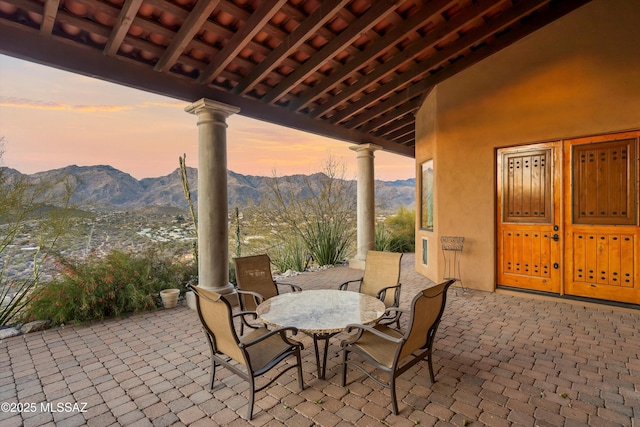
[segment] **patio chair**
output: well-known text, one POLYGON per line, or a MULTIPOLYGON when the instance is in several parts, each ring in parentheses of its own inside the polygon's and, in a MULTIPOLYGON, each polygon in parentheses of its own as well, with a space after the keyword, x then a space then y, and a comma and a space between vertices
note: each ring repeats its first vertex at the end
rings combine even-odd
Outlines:
POLYGON ((304 345, 287 337, 286 333, 290 332, 295 335, 298 329, 292 327, 280 328, 271 331, 264 327, 252 330, 246 335, 238 336, 234 327, 234 318, 238 316, 252 315, 256 317, 255 313, 239 312, 232 315, 232 308, 228 301, 219 294, 196 286, 190 285, 196 297, 197 311, 207 338, 211 354, 211 363, 210 388, 213 389, 215 377, 216 367, 221 365, 248 382, 250 387, 247 419, 252 420, 255 393, 267 387, 287 371, 297 367, 300 391, 304 389, 300 352, 304 345), (296 364, 287 367, 261 387, 255 389, 255 378, 269 371, 289 356, 295 356, 296 364))
MULTIPOLYGON (((273 279, 271 271, 271 262, 269 256, 265 254, 251 256, 233 258, 237 283, 237 287, 238 299, 241 311, 255 311, 256 307, 263 301, 279 294, 279 286, 288 286, 292 292, 303 291, 300 286, 293 284, 281 282, 277 282, 273 279)), ((244 325, 252 328, 257 327, 250 323, 243 316, 241 326, 241 334, 244 333, 244 325)))
MULTIPOLYGON (((410 315, 406 331, 403 333, 380 323, 371 326, 359 325, 347 325, 347 332, 357 331, 354 335, 341 342, 343 349, 342 387, 346 386, 347 368, 348 364, 360 370, 377 383, 389 389, 393 408, 393 414, 397 416, 398 410, 395 386, 395 379, 422 360, 427 360, 431 383, 435 382, 432 364, 432 352, 436 332, 445 308, 447 290, 456 280, 450 280, 419 292, 414 298, 411 304, 410 315), (348 360, 350 352, 359 353, 367 362, 390 375, 387 384, 381 380, 368 371, 362 363, 348 360)), ((396 307, 387 310, 403 310, 396 307)))
MULTIPOLYGON (((399 281, 400 277, 402 253, 374 251, 370 250, 367 254, 366 258, 364 274, 362 278, 345 282, 339 286, 339 290, 347 290, 352 283, 359 283, 358 292, 373 296, 384 302, 387 308, 395 307, 399 307, 401 286, 399 281)), ((399 321, 402 313, 399 311, 390 316, 386 316, 383 323, 388 324, 396 323, 396 327, 400 327, 399 321)))

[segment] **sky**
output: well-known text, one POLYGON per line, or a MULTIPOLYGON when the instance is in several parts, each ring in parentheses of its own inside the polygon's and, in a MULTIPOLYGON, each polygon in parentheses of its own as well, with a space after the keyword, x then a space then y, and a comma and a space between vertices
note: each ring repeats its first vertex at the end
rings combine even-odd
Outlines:
MULTIPOLYGON (((188 103, 6 56, 0 54, 0 137, 4 137, 4 151, 0 166, 6 166, 27 174, 69 166, 110 165, 138 179, 168 175, 179 166, 178 157, 186 153, 186 166, 197 167, 197 148, 198 140, 197 117, 184 111, 188 103)), ((349 148, 352 144, 244 117, 235 114, 228 119, 227 139, 228 169, 244 175, 279 176, 314 173, 322 170, 330 159, 345 167, 345 178, 354 179, 356 175, 356 153, 349 148)), ((377 150, 375 154, 375 178, 385 180, 415 178, 414 159, 377 150)))

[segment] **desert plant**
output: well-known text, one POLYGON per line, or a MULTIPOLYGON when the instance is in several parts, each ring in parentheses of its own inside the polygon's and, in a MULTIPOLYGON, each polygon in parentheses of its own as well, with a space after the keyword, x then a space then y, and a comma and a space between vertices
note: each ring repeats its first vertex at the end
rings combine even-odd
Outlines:
POLYGON ((344 179, 344 169, 331 159, 329 159, 322 173, 304 177, 302 186, 295 184, 291 177, 274 177, 270 182, 270 191, 253 211, 253 215, 257 222, 271 226, 270 233, 280 243, 286 242, 293 236, 297 236, 304 242, 306 249, 318 265, 334 265, 344 260, 348 254, 355 232, 355 214, 356 210, 353 183, 344 179))
MULTIPOLYGON (((0 168, 0 228, 2 232, 0 239, 0 327, 13 323, 23 310, 31 301, 37 293, 42 268, 59 239, 69 229, 70 213, 69 203, 72 191, 71 186, 66 182, 33 182, 23 175, 11 174, 5 169, 0 168), (7 249, 15 244, 29 242, 35 249, 31 264, 31 275, 24 279, 7 278, 7 272, 12 262, 22 261, 6 254, 7 249), (22 239, 25 234, 31 235, 29 239, 22 239)), ((0 138, 0 160, 3 154, 3 138, 0 138)))
POLYGON ((286 272, 287 270, 291 270, 301 272, 305 271, 309 266, 309 256, 305 243, 300 237, 293 236, 276 247, 269 250, 270 258, 275 267, 281 272, 286 272))
POLYGON ((192 222, 194 226, 194 232, 196 238, 193 243, 193 253, 195 264, 198 265, 198 233, 197 218, 195 209, 193 201, 191 197, 191 193, 190 186, 188 179, 188 170, 186 164, 186 153, 181 157, 179 157, 179 163, 180 175, 184 193, 188 206, 192 222))
POLYGON ((393 237, 390 234, 385 227, 384 223, 377 223, 375 229, 375 251, 393 251, 392 244, 393 237))
POLYGON ((58 258, 59 276, 43 286, 24 314, 27 319, 48 319, 54 324, 70 323, 102 319, 127 313, 157 308, 160 304, 158 294, 160 290, 170 288, 179 288, 183 293, 187 283, 194 274, 193 263, 182 264, 169 257, 160 257, 156 251, 150 249, 139 255, 114 250, 104 257, 90 257, 83 260, 58 258))

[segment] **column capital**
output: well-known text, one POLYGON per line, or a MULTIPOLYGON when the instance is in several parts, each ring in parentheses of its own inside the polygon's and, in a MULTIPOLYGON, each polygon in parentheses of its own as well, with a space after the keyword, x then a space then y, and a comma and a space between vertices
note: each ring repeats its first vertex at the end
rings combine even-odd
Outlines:
POLYGON ((368 143, 364 144, 361 144, 350 146, 349 149, 358 153, 359 154, 366 151, 366 155, 382 149, 382 147, 374 144, 368 143))
POLYGON ((222 113, 226 117, 228 117, 239 112, 240 108, 209 99, 205 98, 201 98, 201 99, 185 107, 185 112, 192 114, 199 114, 204 111, 210 111, 222 113))

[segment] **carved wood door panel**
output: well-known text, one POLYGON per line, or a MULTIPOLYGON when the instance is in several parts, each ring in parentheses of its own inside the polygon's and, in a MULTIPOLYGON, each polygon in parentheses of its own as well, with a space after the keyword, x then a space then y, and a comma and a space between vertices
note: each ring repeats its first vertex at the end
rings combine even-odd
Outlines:
POLYGON ((545 292, 561 292, 561 234, 560 183, 559 169, 553 166, 560 164, 561 146, 558 142, 503 149, 498 150, 498 235, 497 239, 498 257, 498 284, 506 286, 522 288, 545 292))
POLYGON ((565 294, 640 304, 640 229, 638 225, 639 173, 638 168, 638 140, 640 132, 629 132, 618 134, 567 140, 564 145, 564 163, 565 173, 565 204, 568 208, 565 246, 566 262, 564 288, 565 294))

